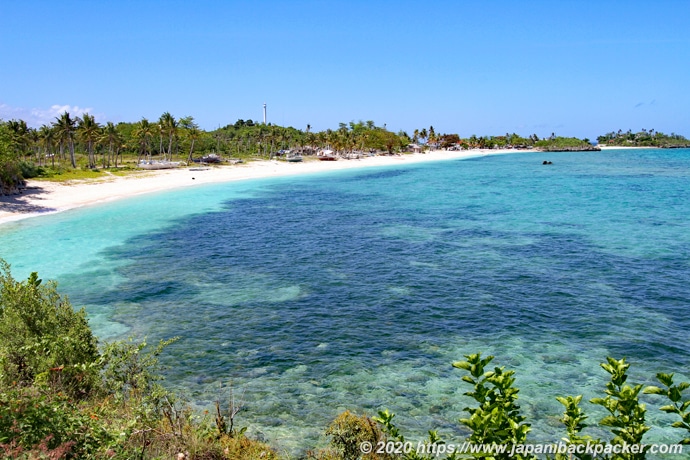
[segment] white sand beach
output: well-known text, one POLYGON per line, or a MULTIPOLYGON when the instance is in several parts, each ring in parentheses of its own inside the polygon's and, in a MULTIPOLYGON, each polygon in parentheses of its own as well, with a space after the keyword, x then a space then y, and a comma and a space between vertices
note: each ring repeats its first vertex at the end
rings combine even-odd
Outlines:
POLYGON ((522 152, 526 150, 501 150, 435 151, 424 153, 368 157, 357 160, 321 161, 306 161, 299 163, 291 163, 283 161, 254 161, 242 164, 227 166, 212 166, 205 170, 193 170, 186 168, 142 172, 126 176, 117 176, 111 175, 104 179, 66 182, 61 183, 46 181, 28 180, 27 189, 18 195, 0 197, 0 224, 23 219, 119 199, 136 195, 204 184, 311 173, 336 170, 469 158, 481 156, 522 152))
POLYGON ((659 147, 641 146, 612 146, 600 144, 596 145, 602 150, 620 150, 641 149, 655 149, 659 147))

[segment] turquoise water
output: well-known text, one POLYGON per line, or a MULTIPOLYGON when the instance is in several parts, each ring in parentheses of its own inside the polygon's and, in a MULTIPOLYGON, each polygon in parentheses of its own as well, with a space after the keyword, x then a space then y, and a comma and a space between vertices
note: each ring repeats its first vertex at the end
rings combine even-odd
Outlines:
MULTIPOLYGON (((374 414, 385 407, 398 414, 396 419, 411 439, 421 439, 428 429, 437 428, 450 443, 467 435, 457 422, 468 402, 462 395, 468 389, 450 363, 476 351, 496 355, 496 363, 516 370, 522 409, 533 422, 533 441, 557 441, 565 434, 558 421, 562 408, 554 396, 583 393, 586 399, 600 395, 607 376, 597 365, 609 355, 629 358, 633 380, 651 384, 656 371, 674 371, 690 379, 688 341, 690 290, 690 150, 631 150, 580 154, 519 154, 215 185, 151 195, 0 226, 0 256, 11 262, 16 278, 32 272, 57 280, 76 306, 85 306, 100 338, 148 337, 150 341, 180 335, 166 357, 168 385, 184 390, 194 404, 204 408, 228 395, 231 386, 247 405, 238 423, 249 426, 249 432, 285 449, 298 450, 323 444, 326 424, 344 408, 374 414), (547 156, 553 166, 540 164, 547 156)), ((654 428, 649 439, 670 441, 681 438, 668 429, 654 428)), ((651 399, 648 419, 658 425, 668 425, 651 399)))

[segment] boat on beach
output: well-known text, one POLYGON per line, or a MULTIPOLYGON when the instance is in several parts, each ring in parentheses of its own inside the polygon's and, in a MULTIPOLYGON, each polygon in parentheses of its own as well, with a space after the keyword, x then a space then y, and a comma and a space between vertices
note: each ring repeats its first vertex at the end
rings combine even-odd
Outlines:
POLYGON ((317 156, 320 161, 335 161, 337 160, 337 156, 335 156, 333 150, 324 150, 320 152, 317 156))
POLYGON ((303 157, 301 155, 297 154, 289 154, 285 156, 285 161, 290 162, 301 162, 303 161, 303 157))
POLYGON ((154 160, 141 160, 137 166, 140 169, 152 170, 167 169, 173 169, 187 164, 181 162, 177 162, 154 160))
POLYGON ((191 160, 195 163, 208 164, 214 164, 221 163, 221 158, 217 154, 213 153, 207 155, 200 158, 195 159, 191 160))

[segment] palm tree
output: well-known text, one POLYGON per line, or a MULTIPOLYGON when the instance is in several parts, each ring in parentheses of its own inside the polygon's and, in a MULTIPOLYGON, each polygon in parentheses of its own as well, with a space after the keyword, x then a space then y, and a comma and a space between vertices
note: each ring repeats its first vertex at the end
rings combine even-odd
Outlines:
POLYGON ((437 139, 437 137, 435 132, 433 126, 430 126, 428 133, 428 141, 433 144, 436 143, 437 139))
POLYGON ((194 149, 195 141, 199 139, 201 133, 198 126, 194 121, 193 116, 190 116, 179 119, 179 124, 186 132, 187 137, 189 138, 191 142, 190 149, 187 162, 191 163, 193 160, 193 153, 194 149))
POLYGON ((344 134, 345 140, 345 144, 350 153, 355 150, 357 140, 355 136, 355 132, 354 131, 350 131, 350 132, 344 134))
POLYGON ((315 149, 315 145, 317 141, 317 135, 312 132, 308 132, 306 137, 306 141, 309 146, 309 150, 312 154, 315 149))
MULTIPOLYGON (((117 169, 117 157, 119 153, 121 144, 122 144, 122 139, 114 124, 111 122, 107 122, 106 126, 103 131, 102 140, 103 142, 108 144, 108 154, 107 167, 110 167, 111 158, 114 156, 114 162, 117 169)), ((106 168, 105 152, 103 158, 103 164, 106 168)))
POLYGON ((174 117, 168 112, 164 112, 159 119, 159 123, 161 127, 161 137, 165 133, 168 137, 168 148, 167 153, 164 157, 166 160, 166 155, 170 156, 169 160, 172 160, 172 149, 173 139, 177 137, 178 123, 174 117))
POLYGON ((79 121, 77 128, 78 134, 82 141, 86 143, 87 152, 88 154, 89 168, 94 169, 96 166, 94 153, 93 155, 94 146, 97 142, 100 135, 101 126, 97 123, 92 115, 85 113, 79 121))
POLYGON ((274 145, 278 137, 278 126, 269 124, 264 136, 265 142, 265 147, 264 151, 267 152, 267 158, 271 159, 275 150, 274 145))
POLYGON ((324 149, 327 147, 328 141, 327 132, 323 131, 320 131, 316 136, 316 142, 319 148, 324 149))
POLYGON ((33 128, 29 128, 28 136, 30 143, 31 148, 34 152, 36 158, 36 162, 39 166, 41 165, 40 146, 40 141, 41 139, 38 130, 33 128))
POLYGON ((159 145, 158 154, 162 156, 161 158, 164 158, 163 142, 163 138, 164 130, 162 124, 159 122, 157 126, 157 132, 159 136, 159 145))
POLYGON ((56 133, 60 143, 60 151, 63 156, 63 150, 65 143, 69 147, 71 163, 73 168, 76 168, 76 160, 74 150, 74 135, 76 128, 76 120, 70 117, 69 113, 65 112, 60 117, 56 117, 56 121, 55 126, 57 133, 56 133))
POLYGON ((153 136, 153 127, 146 118, 142 118, 134 132, 134 135, 137 140, 139 147, 139 156, 137 162, 138 164, 141 160, 143 155, 145 158, 149 153, 149 149, 150 141, 153 136))
POLYGON ((30 130, 25 121, 20 119, 21 120, 11 120, 7 122, 7 126, 10 130, 10 141, 13 148, 17 153, 23 156, 27 153, 31 144, 30 130))
POLYGON ((342 129, 337 131, 330 131, 328 140, 331 147, 336 153, 340 153, 345 150, 347 142, 346 140, 346 136, 342 129))
POLYGON ((38 131, 41 143, 44 149, 44 154, 45 158, 51 157, 52 161, 52 166, 55 167, 55 156, 52 152, 52 147, 54 146, 55 138, 55 134, 54 130, 50 127, 44 124, 40 127, 38 131))

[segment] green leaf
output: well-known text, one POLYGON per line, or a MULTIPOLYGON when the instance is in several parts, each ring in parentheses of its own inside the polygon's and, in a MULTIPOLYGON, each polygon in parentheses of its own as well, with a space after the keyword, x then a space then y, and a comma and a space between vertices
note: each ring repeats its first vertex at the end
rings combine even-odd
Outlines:
POLYGON ((563 405, 567 407, 570 405, 570 400, 564 397, 558 396, 555 399, 563 405))
POLYGON ((657 373, 656 377, 661 383, 667 387, 669 387, 673 385, 673 378, 674 374, 657 373))
POLYGON ((679 402, 682 398, 681 391, 677 388, 679 387, 671 387, 668 393, 668 397, 671 401, 675 403, 679 402))
POLYGON ((666 391, 658 387, 654 386, 649 386, 645 388, 643 392, 646 394, 665 395, 666 391))
MULTIPOLYGON (((619 422, 617 418, 614 416, 606 416, 600 421, 600 425, 607 426, 616 427, 614 426, 619 426, 619 422)), ((614 432, 616 432, 615 429, 614 432)))
POLYGON ((458 362, 453 362, 452 365, 453 367, 469 371, 471 370, 471 365, 469 362, 465 361, 456 361, 458 362))
POLYGON ((667 413, 677 413, 678 411, 678 409, 673 405, 666 405, 659 408, 659 410, 660 410, 667 413))

